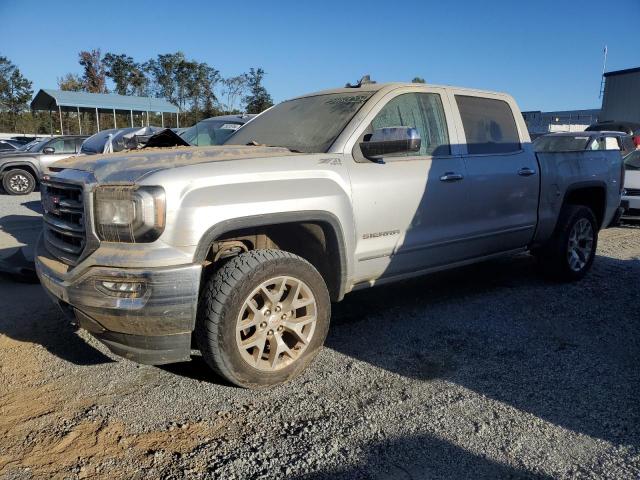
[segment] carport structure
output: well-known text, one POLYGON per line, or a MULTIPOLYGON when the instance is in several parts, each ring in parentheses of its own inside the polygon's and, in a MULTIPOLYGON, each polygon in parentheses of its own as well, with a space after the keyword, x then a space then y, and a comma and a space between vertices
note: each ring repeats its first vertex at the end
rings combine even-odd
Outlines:
POLYGON ((162 98, 127 96, 115 94, 104 94, 46 89, 40 89, 31 102, 31 110, 49 111, 51 116, 52 112, 57 111, 60 123, 60 132, 64 135, 62 112, 77 112, 79 130, 82 135, 82 125, 80 117, 81 112, 95 113, 96 118, 97 130, 100 131, 100 114, 113 114, 114 128, 118 128, 116 117, 116 113, 127 113, 130 118, 130 126, 134 127, 134 113, 146 113, 146 125, 149 126, 149 113, 160 113, 162 126, 164 127, 164 114, 176 115, 176 124, 179 128, 179 108, 162 98))

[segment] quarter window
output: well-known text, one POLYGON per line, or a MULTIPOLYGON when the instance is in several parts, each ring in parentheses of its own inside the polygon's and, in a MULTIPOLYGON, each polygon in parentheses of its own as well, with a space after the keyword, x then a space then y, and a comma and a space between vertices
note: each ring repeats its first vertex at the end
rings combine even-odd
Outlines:
POLYGON ((409 152, 404 156, 425 156, 450 155, 449 139, 446 120, 441 100, 440 95, 432 93, 406 93, 398 96, 389 101, 376 116, 370 125, 374 129, 389 127, 397 127, 401 126, 415 128, 421 137, 421 149, 418 153, 409 152))
POLYGON ((512 110, 507 102, 500 100, 479 97, 456 95, 456 100, 461 117, 466 139, 469 154, 495 154, 519 151, 521 147, 519 136, 512 110))

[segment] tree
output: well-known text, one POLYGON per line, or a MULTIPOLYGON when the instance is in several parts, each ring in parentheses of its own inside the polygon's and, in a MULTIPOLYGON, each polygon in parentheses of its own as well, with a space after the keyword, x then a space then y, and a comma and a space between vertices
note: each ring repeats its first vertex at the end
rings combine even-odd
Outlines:
POLYGON ((10 115, 14 131, 16 130, 17 126, 18 115, 28 108, 28 104, 33 94, 32 86, 32 82, 25 78, 17 67, 9 60, 5 57, 0 57, 0 109, 4 111, 8 111, 10 115))
POLYGON ((412 83, 419 83, 423 84, 426 83, 425 79, 417 76, 412 79, 412 83))
POLYGON ((58 79, 57 83, 60 90, 69 91, 84 91, 84 84, 83 80, 78 74, 69 73, 64 76, 58 79))
POLYGON ((92 93, 108 93, 106 86, 106 79, 105 70, 100 49, 94 49, 90 51, 81 51, 79 54, 79 62, 84 70, 83 76, 82 76, 86 91, 92 93))
POLYGON ((250 94, 244 97, 245 107, 247 113, 259 113, 274 105, 270 95, 262 84, 262 81, 265 74, 264 70, 261 68, 256 69, 251 68, 248 74, 245 74, 246 82, 250 94))
POLYGON ((222 80, 223 89, 222 90, 222 95, 225 100, 222 106, 225 113, 233 113, 239 111, 236 105, 237 100, 242 97, 246 91, 247 87, 247 80, 245 75, 239 75, 234 77, 230 77, 222 80))
POLYGON ((200 105, 202 105, 205 116, 212 116, 218 111, 215 107, 217 100, 214 91, 216 85, 220 79, 220 73, 214 68, 205 63, 192 62, 188 62, 187 94, 192 104, 192 108, 196 114, 200 111, 200 105))
POLYGON ((202 110, 208 117, 219 113, 217 106, 218 102, 215 92, 216 85, 221 81, 219 71, 205 63, 187 59, 183 53, 179 51, 175 53, 162 54, 144 63, 144 70, 149 73, 152 80, 152 90, 155 95, 164 98, 178 106, 181 112, 191 111, 197 120, 198 114, 202 110))
POLYGON ((146 62, 143 67, 151 76, 153 80, 153 92, 156 96, 164 98, 173 103, 178 104, 177 91, 176 71, 180 63, 185 61, 185 55, 181 52, 166 54, 159 54, 156 59, 152 59, 146 62))
POLYGON ((122 54, 106 53, 102 62, 103 62, 106 76, 112 79, 116 86, 115 91, 121 95, 145 95, 148 87, 148 80, 141 65, 134 61, 132 57, 122 54))
POLYGON ((204 66, 204 79, 201 96, 203 101, 203 112, 205 117, 210 117, 219 114, 220 112, 217 106, 219 103, 217 97, 214 92, 217 84, 221 82, 221 77, 218 70, 205 64, 200 64, 204 66))

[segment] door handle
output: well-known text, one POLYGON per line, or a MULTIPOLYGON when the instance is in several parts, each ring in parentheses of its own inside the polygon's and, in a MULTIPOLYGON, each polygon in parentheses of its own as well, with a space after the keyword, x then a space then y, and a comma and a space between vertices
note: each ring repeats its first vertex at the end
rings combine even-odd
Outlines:
POLYGON ((441 176, 440 180, 444 182, 450 182, 462 180, 464 178, 462 174, 460 174, 452 172, 447 172, 441 176))
POLYGON ((523 176, 528 176, 535 175, 536 171, 532 169, 527 167, 523 167, 525 168, 521 168, 518 172, 518 175, 523 176))

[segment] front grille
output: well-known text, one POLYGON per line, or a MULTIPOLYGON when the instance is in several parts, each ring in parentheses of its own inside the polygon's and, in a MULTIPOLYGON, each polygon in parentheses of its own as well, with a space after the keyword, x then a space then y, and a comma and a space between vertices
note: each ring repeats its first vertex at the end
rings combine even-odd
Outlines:
POLYGON ((632 188, 626 188, 626 195, 629 196, 640 196, 640 189, 632 188))
POLYGON ((49 251, 64 262, 74 265, 86 246, 85 216, 83 200, 83 191, 81 186, 50 180, 42 181, 41 194, 43 210, 44 230, 44 237, 49 251))

